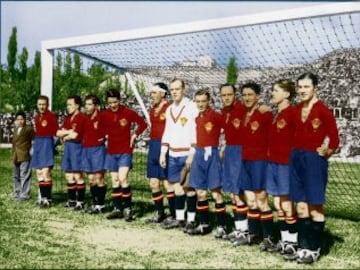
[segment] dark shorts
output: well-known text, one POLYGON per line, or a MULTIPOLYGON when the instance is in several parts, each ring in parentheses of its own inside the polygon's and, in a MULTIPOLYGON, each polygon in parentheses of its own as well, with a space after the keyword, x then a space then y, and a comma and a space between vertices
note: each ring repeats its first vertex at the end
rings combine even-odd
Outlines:
POLYGON ((221 177, 222 171, 220 159, 218 149, 217 147, 211 147, 211 155, 205 160, 205 148, 196 148, 196 150, 193 161, 191 165, 190 174, 190 179, 189 186, 193 188, 198 189, 204 190, 220 188, 221 186, 221 177))
POLYGON ((64 152, 61 163, 61 169, 66 172, 77 172, 82 171, 82 144, 77 142, 74 142, 68 141, 66 142, 65 143, 64 152))
POLYGON ((241 187, 243 190, 254 191, 261 190, 265 190, 266 188, 265 183, 266 185, 266 175, 267 161, 263 160, 258 160, 256 161, 243 161, 243 169, 241 172, 241 180, 242 178, 241 184, 242 182, 241 187))
POLYGON ((150 140, 149 143, 149 147, 147 159, 147 177, 150 178, 167 179, 167 170, 165 167, 165 169, 160 166, 159 160, 161 149, 161 140, 150 140))
POLYGON ((187 156, 175 157, 173 157, 169 156, 168 163, 168 181, 172 183, 176 183, 180 182, 181 177, 180 177, 182 169, 184 168, 187 158, 187 156))
POLYGON ((37 169, 48 168, 48 167, 52 168, 54 165, 54 138, 52 137, 37 137, 34 139, 33 148, 33 154, 31 162, 31 167, 37 169))
POLYGON ((132 166, 132 155, 130 154, 106 154, 104 168, 110 171, 111 172, 118 172, 119 168, 123 167, 127 167, 131 168, 132 166))
POLYGON ((289 165, 285 165, 272 162, 268 162, 267 170, 266 185, 266 191, 270 194, 276 196, 284 195, 288 195, 289 194, 290 184, 290 178, 289 173, 290 175, 289 165))
POLYGON ((227 145, 225 149, 223 164, 222 177, 222 188, 224 192, 229 192, 235 194, 240 194, 244 192, 241 189, 241 181, 242 159, 242 146, 227 145))
POLYGON ((98 172, 104 170, 104 164, 106 153, 106 149, 104 145, 100 145, 100 146, 91 147, 87 147, 83 148, 82 153, 82 170, 85 172, 93 173, 98 172))
POLYGON ((328 162, 326 158, 319 156, 317 152, 306 151, 302 150, 294 150, 291 152, 290 163, 290 200, 296 202, 300 202, 302 201, 312 205, 323 205, 325 202, 325 194, 328 177, 328 162))

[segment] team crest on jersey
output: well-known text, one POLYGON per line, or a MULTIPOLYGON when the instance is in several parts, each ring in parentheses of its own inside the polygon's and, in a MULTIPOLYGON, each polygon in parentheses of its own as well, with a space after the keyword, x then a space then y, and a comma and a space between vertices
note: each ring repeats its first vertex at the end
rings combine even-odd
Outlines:
POLYGON ((251 123, 251 130, 253 134, 259 127, 259 122, 257 121, 255 121, 251 123))
POLYGON ((97 121, 93 123, 93 125, 94 129, 98 129, 98 121, 97 121))
POLYGON ((73 130, 76 130, 77 124, 75 123, 74 122, 71 126, 73 130))
POLYGON ((205 129, 207 133, 210 133, 212 130, 214 126, 212 122, 207 122, 204 126, 205 129))
POLYGON ((276 125, 278 129, 282 129, 286 126, 287 122, 286 123, 285 119, 281 118, 283 119, 281 119, 276 122, 276 125))
POLYGON ((44 127, 46 127, 48 123, 46 120, 42 120, 41 122, 41 126, 44 127))
POLYGON ((126 126, 128 122, 127 119, 123 118, 119 121, 120 125, 121 126, 123 127, 126 126))
POLYGON ((241 122, 242 121, 237 118, 235 118, 232 122, 233 126, 237 129, 239 128, 241 122))
POLYGON ((311 123, 314 130, 315 131, 319 128, 322 123, 320 119, 318 118, 316 118, 312 120, 311 123))
POLYGON ((186 117, 181 117, 180 120, 182 126, 184 126, 188 120, 186 117))
POLYGON ((166 116, 165 118, 165 113, 161 113, 159 117, 161 121, 162 119, 162 121, 165 120, 166 116))

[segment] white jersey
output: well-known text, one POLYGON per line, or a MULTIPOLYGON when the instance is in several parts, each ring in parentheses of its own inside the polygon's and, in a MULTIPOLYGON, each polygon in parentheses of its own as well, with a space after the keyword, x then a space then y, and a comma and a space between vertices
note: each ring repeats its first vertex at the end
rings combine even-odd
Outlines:
POLYGON ((188 98, 184 97, 182 101, 177 106, 174 102, 168 107, 165 113, 166 120, 165 121, 165 129, 162 138, 162 152, 169 150, 169 155, 175 157, 185 156, 189 155, 190 148, 196 146, 196 128, 195 119, 198 114, 198 110, 195 103, 188 98))

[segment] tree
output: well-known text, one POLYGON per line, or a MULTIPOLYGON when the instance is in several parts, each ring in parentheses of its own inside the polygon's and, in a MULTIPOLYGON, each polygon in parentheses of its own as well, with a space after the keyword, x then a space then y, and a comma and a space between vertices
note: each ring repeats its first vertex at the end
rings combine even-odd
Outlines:
POLYGON ((11 35, 9 39, 8 48, 7 60, 8 62, 8 70, 10 77, 11 80, 14 80, 16 76, 16 66, 17 46, 17 28, 13 26, 11 35))
POLYGON ((19 73, 21 81, 22 80, 26 80, 27 69, 28 69, 27 65, 28 55, 28 51, 26 47, 23 47, 23 49, 21 55, 19 57, 19 63, 20 73, 19 73))
POLYGON ((236 61, 235 57, 231 57, 229 60, 227 67, 227 83, 234 84, 234 86, 237 82, 238 74, 237 66, 236 65, 236 61))

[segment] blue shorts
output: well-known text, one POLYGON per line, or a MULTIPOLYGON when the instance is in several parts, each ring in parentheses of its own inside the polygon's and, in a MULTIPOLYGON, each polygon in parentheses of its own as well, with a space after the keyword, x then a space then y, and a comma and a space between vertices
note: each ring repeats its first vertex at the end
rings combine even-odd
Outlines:
POLYGON ((54 138, 52 137, 35 137, 33 145, 33 153, 31 163, 31 167, 36 169, 49 168, 47 167, 53 168, 54 164, 54 138))
POLYGON ((294 150, 291 152, 290 163, 290 200, 294 202, 306 202, 311 205, 323 205, 325 202, 325 194, 328 177, 328 162, 326 158, 319 156, 317 152, 314 152, 302 150, 294 150))
POLYGON ((104 170, 104 162, 106 153, 106 149, 104 145, 99 145, 101 146, 89 147, 84 147, 82 151, 82 171, 92 173, 98 172, 104 170))
POLYGON ((289 194, 290 184, 290 178, 289 173, 290 175, 289 165, 285 165, 272 162, 268 162, 267 170, 266 185, 266 189, 267 193, 272 195, 274 196, 287 195, 289 194))
POLYGON ((266 175, 267 161, 263 160, 257 160, 255 161, 243 161, 243 169, 241 172, 241 187, 243 190, 254 191, 261 190, 265 190, 266 188, 266 175))
POLYGON ((119 168, 123 167, 127 167, 131 168, 132 166, 132 154, 106 154, 104 168, 110 171, 111 172, 118 172, 119 168))
POLYGON ((82 144, 79 142, 66 141, 65 143, 64 152, 62 159, 61 165, 61 169, 66 172, 78 172, 82 171, 82 165, 81 167, 82 161, 81 163, 82 157, 82 144))
POLYGON ((181 171, 184 167, 188 156, 174 157, 169 156, 168 163, 168 181, 172 183, 175 183, 180 182, 181 178, 180 180, 181 171))
POLYGON ((147 177, 150 178, 167 179, 167 169, 162 168, 159 163, 159 159, 161 150, 161 140, 150 140, 149 143, 149 147, 147 159, 147 177))
POLYGON ((224 156, 223 164, 222 177, 222 188, 224 192, 229 192, 235 194, 240 194, 244 192, 241 189, 241 181, 242 159, 242 146, 226 145, 224 156))
POLYGON ((193 161, 191 165, 189 186, 196 189, 206 190, 210 189, 210 190, 222 187, 221 186, 221 177, 222 171, 220 159, 218 149, 217 147, 211 147, 211 154, 205 162, 204 158, 205 150, 204 148, 196 148, 196 150, 193 161))

